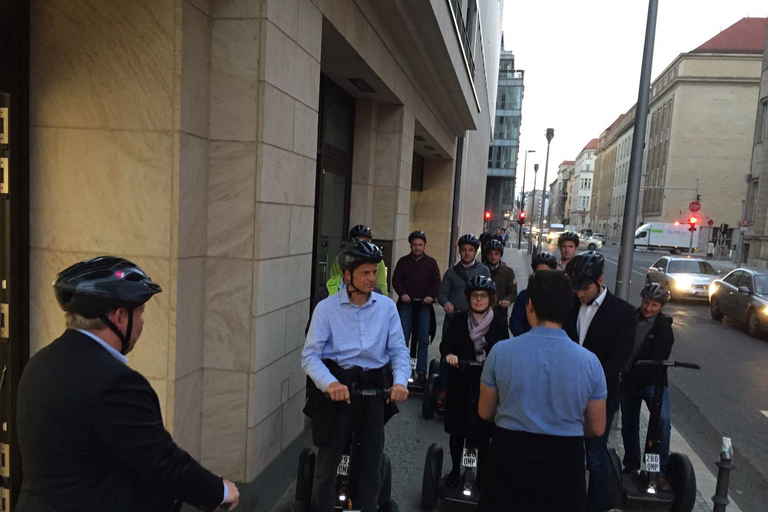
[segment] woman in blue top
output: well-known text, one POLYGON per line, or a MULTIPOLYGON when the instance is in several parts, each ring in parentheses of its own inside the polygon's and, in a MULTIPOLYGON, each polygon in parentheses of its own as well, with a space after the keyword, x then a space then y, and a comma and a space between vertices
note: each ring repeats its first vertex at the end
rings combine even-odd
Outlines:
MULTIPOLYGON (((523 290, 518 293, 517 298, 513 306, 509 321, 509 326, 513 336, 519 336, 529 331, 531 328, 526 316, 526 306, 528 302, 528 295, 527 290, 523 290)), ((531 263, 534 273, 543 270, 557 270, 557 259, 553 254, 543 252, 533 256, 531 263)))

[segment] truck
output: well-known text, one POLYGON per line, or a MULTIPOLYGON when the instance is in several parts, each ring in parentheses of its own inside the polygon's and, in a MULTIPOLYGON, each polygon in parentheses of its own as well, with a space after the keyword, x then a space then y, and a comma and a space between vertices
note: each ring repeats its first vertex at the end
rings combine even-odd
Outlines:
POLYGON ((693 233, 693 240, 691 244, 691 233, 687 224, 661 223, 647 223, 640 226, 635 233, 634 245, 636 249, 659 250, 667 250, 672 254, 677 254, 688 251, 689 243, 694 252, 698 246, 698 242, 699 234, 698 230, 693 233))

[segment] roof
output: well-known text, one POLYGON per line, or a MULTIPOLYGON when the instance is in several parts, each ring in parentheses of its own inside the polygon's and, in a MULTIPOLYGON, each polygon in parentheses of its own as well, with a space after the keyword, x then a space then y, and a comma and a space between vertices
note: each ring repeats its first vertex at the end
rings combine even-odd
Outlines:
POLYGON ((624 116, 625 114, 621 113, 617 118, 606 130, 610 130, 616 126, 617 126, 624 116))
POLYGON ((691 51, 691 53, 718 53, 759 54, 763 53, 765 43, 768 18, 743 18, 691 51))
POLYGON ((575 165, 575 161, 571 161, 568 160, 564 161, 559 165, 575 165))
POLYGON ((599 142, 597 138, 593 138, 582 150, 582 152, 588 150, 596 150, 598 147, 598 142, 599 142))

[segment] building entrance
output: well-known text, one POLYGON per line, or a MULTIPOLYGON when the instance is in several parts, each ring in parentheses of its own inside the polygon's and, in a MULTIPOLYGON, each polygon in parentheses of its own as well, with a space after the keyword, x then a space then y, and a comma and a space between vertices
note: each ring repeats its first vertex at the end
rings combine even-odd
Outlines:
POLYGON ((21 468, 16 429, 16 393, 22 368, 29 356, 29 214, 28 188, 29 80, 29 11, 28 2, 1 2, 0 7, 0 477, 0 511, 10 511, 15 507, 21 484, 21 468))
POLYGON ((354 124, 354 114, 355 100, 323 74, 321 77, 316 188, 313 263, 312 289, 313 298, 316 289, 326 283, 332 265, 349 230, 349 220, 354 124))

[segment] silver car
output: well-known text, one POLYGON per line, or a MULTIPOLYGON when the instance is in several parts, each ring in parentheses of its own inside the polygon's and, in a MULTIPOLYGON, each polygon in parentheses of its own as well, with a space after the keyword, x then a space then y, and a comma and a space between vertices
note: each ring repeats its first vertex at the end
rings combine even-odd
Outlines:
POLYGON ((768 329, 768 274, 746 269, 735 269, 721 279, 716 280, 711 284, 709 293, 710 309, 712 318, 719 321, 725 316, 746 323, 749 334, 754 337, 758 337, 768 329))
POLYGON ((599 239, 592 236, 584 237, 580 238, 579 249, 595 250, 599 249, 603 247, 603 241, 599 239))
POLYGON ((709 294, 709 285, 717 278, 719 273, 707 262, 700 259, 685 257, 664 256, 655 262, 648 270, 645 283, 659 283, 670 291, 671 298, 675 299, 684 298, 696 298, 707 299, 709 294))

